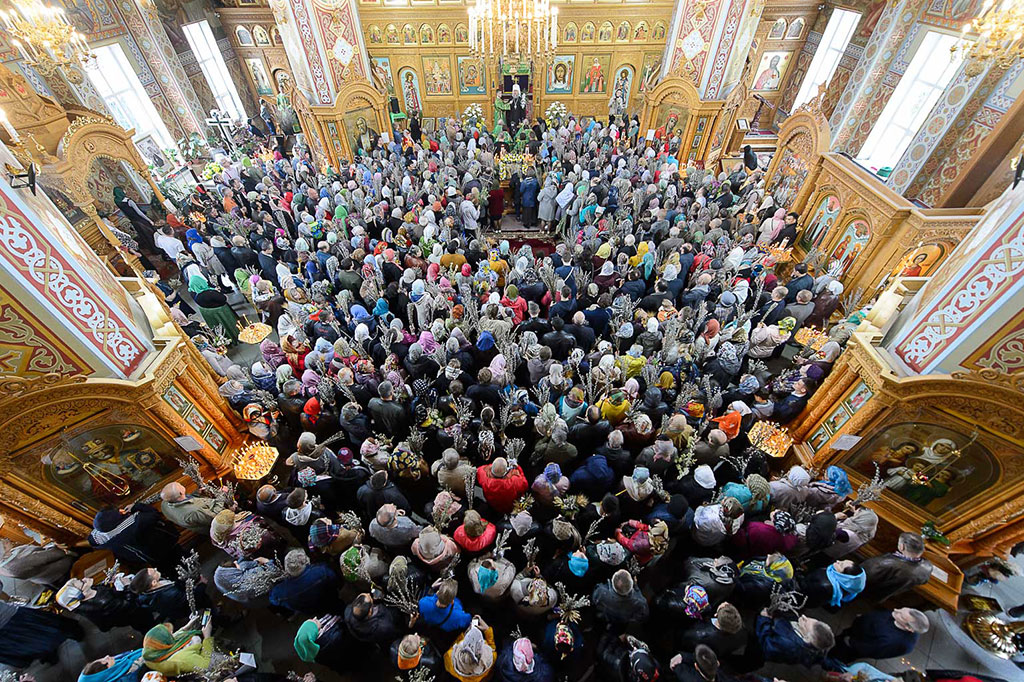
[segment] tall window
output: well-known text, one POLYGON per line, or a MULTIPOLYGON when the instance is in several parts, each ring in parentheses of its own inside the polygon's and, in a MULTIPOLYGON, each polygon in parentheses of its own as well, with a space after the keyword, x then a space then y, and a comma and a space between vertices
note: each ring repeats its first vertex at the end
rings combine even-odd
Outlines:
POLYGON ((135 129, 135 141, 151 134, 164 148, 174 147, 173 139, 166 126, 156 110, 120 44, 115 43, 107 46, 92 48, 93 52, 96 56, 96 68, 89 69, 87 73, 100 95, 104 99, 114 118, 122 127, 135 129))
POLYGON ((833 11, 821 40, 793 105, 794 110, 817 94, 819 86, 823 83, 828 83, 832 77, 861 17, 861 13, 837 8, 833 11))
POLYGON ((923 38, 907 69, 872 129, 856 160, 873 170, 893 166, 899 161, 933 107, 957 71, 961 63, 963 50, 959 50, 951 56, 950 48, 958 42, 958 37, 934 31, 928 31, 923 38))
POLYGON ((220 110, 236 120, 244 120, 246 115, 238 94, 210 28, 208 21, 204 20, 199 22, 183 26, 184 34, 201 69, 220 110))

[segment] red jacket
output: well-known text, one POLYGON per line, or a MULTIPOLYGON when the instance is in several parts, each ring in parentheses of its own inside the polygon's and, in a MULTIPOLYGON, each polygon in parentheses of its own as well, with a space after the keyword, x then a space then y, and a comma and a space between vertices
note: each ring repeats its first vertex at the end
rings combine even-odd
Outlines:
POLYGON ((480 465, 477 470, 477 479, 483 491, 484 496, 489 505, 497 512, 501 514, 511 514, 515 500, 528 490, 529 484, 522 470, 518 465, 511 469, 504 478, 494 478, 490 472, 490 465, 480 465))
POLYGON ((481 552, 487 549, 494 541, 496 537, 496 529, 495 525, 491 523, 487 523, 484 533, 475 539, 467 535, 464 525, 460 525, 453 534, 454 541, 466 552, 475 553, 481 552))
POLYGON ((501 300, 501 305, 502 305, 512 310, 515 324, 518 324, 522 322, 526 314, 528 305, 526 300, 519 295, 514 301, 505 296, 501 300))

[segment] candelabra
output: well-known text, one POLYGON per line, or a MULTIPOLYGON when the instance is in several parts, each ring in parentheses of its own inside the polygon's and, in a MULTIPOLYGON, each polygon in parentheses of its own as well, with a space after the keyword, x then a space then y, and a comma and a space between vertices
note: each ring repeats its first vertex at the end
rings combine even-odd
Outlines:
POLYGON ((88 66, 96 57, 91 51, 84 35, 76 30, 68 20, 63 8, 45 5, 37 0, 19 0, 13 4, 14 10, 0 10, 0 16, 4 29, 11 38, 11 43, 24 61, 44 77, 51 77, 64 68, 67 79, 74 84, 82 83, 82 73, 74 66, 88 66))
POLYGON ((968 61, 964 72, 971 77, 979 75, 990 65, 1005 69, 1024 57, 1024 0, 985 0, 976 18, 964 26, 960 41, 951 48, 951 52, 960 51, 968 61), (978 38, 973 44, 968 38, 969 33, 977 34, 978 38))
POLYGON ((269 474, 277 460, 279 453, 276 448, 262 441, 253 441, 245 445, 237 451, 234 459, 233 468, 236 478, 240 480, 260 480, 269 474))
POLYGON ((757 421, 748 432, 748 439, 754 447, 766 453, 771 457, 776 458, 784 457, 794 441, 786 429, 769 421, 757 421))
POLYGON ((479 0, 468 10, 470 50, 473 55, 482 58, 512 58, 521 61, 533 58, 548 60, 555 55, 558 36, 558 9, 551 6, 550 0, 479 0))

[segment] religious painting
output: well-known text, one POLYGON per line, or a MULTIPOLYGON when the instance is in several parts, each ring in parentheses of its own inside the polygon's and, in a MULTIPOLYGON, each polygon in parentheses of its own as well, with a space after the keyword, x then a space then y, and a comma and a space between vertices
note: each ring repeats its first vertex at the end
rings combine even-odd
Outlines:
POLYGON ((862 17, 858 26, 856 35, 860 38, 867 39, 871 36, 887 4, 887 0, 872 0, 868 6, 865 13, 862 17))
POLYGON ((622 21, 619 25, 617 29, 616 36, 616 41, 629 41, 631 32, 631 27, 630 22, 626 21, 622 21))
POLYGON ((203 436, 206 441, 213 449, 219 453, 223 452, 224 449, 227 444, 227 440, 216 428, 211 425, 203 436))
POLYGON ((343 117, 345 131, 353 155, 361 154, 368 154, 373 146, 377 141, 378 133, 375 129, 376 118, 373 107, 361 107, 345 113, 343 117))
POLYGON ((476 57, 462 56, 458 56, 459 88, 460 95, 481 95, 486 94, 485 71, 485 67, 483 61, 476 57))
POLYGON ((819 451, 832 436, 833 434, 828 431, 827 427, 823 424, 813 433, 811 435, 806 442, 812 449, 815 452, 819 451))
POLYGON ((237 26, 235 30, 235 35, 239 46, 253 46, 255 43, 251 32, 244 26, 237 26))
POLYGON ((395 86, 389 57, 371 57, 371 71, 375 82, 379 90, 385 91, 390 96, 395 96, 395 86))
POLYGON ((653 40, 657 41, 661 40, 665 40, 667 33, 667 27, 665 21, 659 21, 655 23, 652 35, 653 40))
POLYGON ((828 272, 838 278, 846 274, 857 258, 866 247, 870 239, 870 228, 864 220, 857 219, 849 223, 830 255, 828 261, 828 272))
POLYGON ((396 45, 400 43, 400 36, 397 27, 393 24, 389 24, 385 30, 385 40, 387 44, 396 45))
POLYGON ((789 40, 801 38, 805 24, 804 18, 796 18, 790 25, 785 34, 785 39, 789 40))
POLYGON ((949 426, 920 420, 890 424, 871 437, 860 442, 842 464, 868 477, 874 476, 876 464, 886 488, 907 502, 934 516, 946 514, 986 491, 999 480, 999 464, 990 449, 976 439, 977 434, 965 434, 949 426))
POLYGON ((593 42, 596 34, 596 28, 594 23, 588 21, 583 26, 580 33, 580 42, 593 42))
POLYGON ((855 387, 849 396, 842 402, 853 415, 869 401, 874 394, 870 387, 861 380, 855 387))
POLYGON ((418 76, 414 70, 408 67, 400 70, 398 75, 406 114, 411 116, 413 112, 418 112, 422 110, 422 104, 421 93, 418 76))
POLYGON ((610 63, 610 55, 584 55, 582 59, 582 67, 579 94, 604 94, 607 90, 607 81, 610 63))
POLYGON ((649 28, 646 21, 640 20, 634 29, 633 36, 633 40, 638 41, 646 41, 649 35, 649 28))
POLYGON ((208 427, 210 423, 206 417, 196 409, 194 408, 184 415, 186 422, 200 434, 208 427))
POLYGON ((827 417, 824 422, 832 433, 837 433, 842 426, 850 419, 850 413, 842 405, 838 405, 832 413, 827 417))
POLYGON ((405 24, 402 29, 402 40, 403 44, 417 44, 417 36, 415 30, 411 24, 405 24))
MULTIPOLYGON (((276 25, 271 27, 270 31, 270 35, 272 42, 275 46, 279 46, 283 44, 282 38, 279 30, 276 25)), ((377 26, 378 38, 378 42, 380 42, 380 30, 377 26)))
POLYGON ((343 150, 340 139, 340 137, 336 123, 333 121, 327 121, 326 125, 333 149, 338 154, 342 154, 343 150))
POLYGON ((271 45, 270 37, 266 29, 259 25, 253 27, 253 37, 256 45, 263 47, 271 45))
POLYGON ((688 110, 677 105, 665 102, 659 105, 657 115, 654 121, 658 124, 655 130, 655 137, 660 140, 668 139, 675 136, 681 138, 686 128, 688 120, 689 114, 688 110))
POLYGON ((175 444, 147 427, 130 424, 97 424, 101 417, 92 419, 90 424, 71 432, 58 435, 24 453, 13 455, 16 471, 66 499, 78 508, 93 512, 108 506, 121 505, 170 479, 178 470, 176 459, 181 453, 175 444))
POLYGON ((371 44, 383 44, 383 33, 379 26, 375 25, 371 25, 368 30, 368 42, 371 44))
POLYGON ((754 83, 753 89, 761 91, 779 91, 792 56, 793 52, 766 51, 762 56, 754 83))
POLYGON ((546 94, 572 94, 573 79, 575 60, 575 55, 560 55, 555 57, 550 65, 546 90, 546 94))
POLYGON ((598 31, 597 36, 598 42, 611 42, 612 38, 613 28, 611 22, 606 21, 602 23, 598 31))
POLYGON ((639 82, 638 91, 642 93, 651 90, 657 82, 662 63, 662 57, 661 53, 649 53, 644 55, 639 82))
POLYGON ((71 25, 78 31, 86 35, 90 41, 94 41, 124 32, 124 26, 116 9, 116 4, 110 0, 90 0, 86 2, 82 0, 62 0, 59 4, 64 10, 66 16, 71 25))
POLYGON ((460 45, 468 43, 468 27, 463 23, 457 23, 455 27, 455 43, 460 45))
POLYGON ((247 58, 245 61, 258 95, 273 95, 274 93, 270 80, 268 76, 262 58, 247 58))
POLYGON ((775 186, 772 194, 776 206, 787 208, 794 202, 807 177, 809 170, 806 162, 802 157, 798 156, 790 145, 784 148, 776 171, 775 186))
POLYGON ((192 406, 188 399, 172 384, 164 393, 162 397, 172 408, 176 413, 181 414, 192 406))
POLYGON ((944 242, 931 242, 925 244, 921 244, 907 251, 890 274, 889 277, 899 276, 908 277, 921 277, 927 275, 945 256, 949 252, 950 245, 944 242))
POLYGON ((173 169, 173 164, 169 161, 162 148, 151 133, 135 141, 135 145, 140 153, 147 162, 158 175, 163 175, 173 169))
POLYGON ((443 23, 438 26, 437 35, 438 44, 443 45, 448 45, 452 44, 452 33, 450 28, 447 24, 443 23))
MULTIPOLYGON (((820 199, 811 219, 800 238, 800 243, 809 250, 818 246, 830 231, 840 212, 841 206, 839 198, 833 194, 828 194, 820 199)), ((787 209, 788 204, 784 204, 777 201, 777 205, 787 209)))
POLYGON ((452 78, 450 57, 446 55, 422 56, 422 62, 424 74, 425 92, 426 96, 445 96, 453 94, 452 78))
POLYGON ((632 85, 634 77, 634 70, 632 66, 623 64, 617 67, 611 95, 613 99, 621 99, 623 109, 628 107, 632 85))
POLYGON ((422 24, 419 30, 419 38, 421 44, 426 45, 434 44, 434 30, 429 24, 422 24))
POLYGON ((563 37, 562 42, 571 43, 576 41, 578 36, 578 26, 573 22, 568 22, 563 29, 563 37))
POLYGON ((786 33, 787 26, 787 22, 785 18, 778 18, 772 26, 768 34, 767 39, 772 40, 779 39, 779 40, 783 39, 786 33))
POLYGON ((436 122, 435 118, 431 117, 421 119, 421 131, 428 133, 433 133, 436 128, 436 122))

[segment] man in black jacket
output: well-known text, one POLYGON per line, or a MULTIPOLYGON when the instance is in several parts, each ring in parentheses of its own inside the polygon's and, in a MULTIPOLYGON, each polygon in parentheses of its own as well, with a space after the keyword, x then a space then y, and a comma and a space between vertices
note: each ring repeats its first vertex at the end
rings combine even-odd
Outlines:
POLYGON ((576 339, 577 347, 588 353, 593 347, 596 341, 596 333, 588 326, 586 317, 582 311, 578 311, 572 315, 572 324, 564 325, 564 330, 572 335, 576 339))
POLYGON ((691 625, 681 633, 679 640, 680 650, 691 651, 702 645, 709 646, 720 659, 736 652, 746 644, 747 634, 744 630, 742 618, 736 607, 727 602, 722 602, 715 611, 714 617, 703 621, 690 621, 691 625))
POLYGON ((815 281, 812 276, 808 274, 808 266, 804 263, 799 263, 794 268, 794 276, 786 285, 788 292, 786 298, 786 303, 789 304, 796 302, 797 293, 803 290, 811 290, 815 281))
POLYGON ((376 603, 370 593, 364 593, 357 596, 345 609, 344 618, 345 623, 354 638, 361 642, 383 647, 403 634, 405 624, 400 613, 395 609, 386 605, 376 603))
MULTIPOLYGON (((129 588, 131 592, 135 594, 141 617, 148 620, 150 625, 166 622, 182 625, 191 615, 186 593, 184 587, 176 582, 164 579, 156 568, 147 568, 138 572, 131 581, 129 588)), ((206 605, 205 583, 197 582, 193 589, 197 605, 206 605)))
POLYGON ((259 269, 259 258, 255 251, 247 245, 246 239, 240 235, 234 235, 232 239, 231 253, 241 268, 248 268, 259 269))
POLYGON ((919 534, 905 532, 900 535, 897 545, 897 552, 872 557, 864 561, 861 565, 866 574, 866 586, 863 594, 877 603, 925 583, 930 579, 933 567, 930 561, 923 558, 924 542, 919 534))
POLYGON ((372 420, 375 429, 382 433, 386 433, 397 439, 402 439, 408 434, 409 416, 405 408, 400 404, 394 401, 394 388, 390 381, 383 381, 378 386, 378 392, 379 396, 370 400, 368 406, 368 413, 372 420))
POLYGON ((769 325, 775 324, 786 316, 786 298, 789 291, 787 287, 783 286, 776 286, 771 293, 771 299, 752 317, 752 324, 756 326, 757 324, 762 323, 769 325))
POLYGON ((529 331, 535 333, 539 339, 551 331, 551 326, 546 319, 541 317, 541 309, 538 303, 529 300, 527 308, 528 317, 520 323, 517 330, 520 334, 529 331))
POLYGON ((541 338, 541 343, 552 349, 552 357, 559 361, 563 361, 567 359, 570 352, 575 347, 577 342, 574 336, 565 330, 565 323, 563 319, 559 317, 553 317, 551 320, 552 331, 545 334, 541 338))
POLYGON ((267 280, 276 286, 278 283, 278 278, 276 270, 277 261, 274 255, 274 247, 272 242, 268 239, 264 239, 260 244, 261 251, 258 256, 259 272, 261 278, 267 280))
POLYGON ((927 616, 919 610, 908 608, 901 608, 893 610, 876 610, 859 615, 850 626, 836 637, 836 646, 832 652, 832 656, 846 663, 865 658, 878 659, 894 658, 907 655, 913 650, 921 634, 928 632, 929 624, 927 616))

